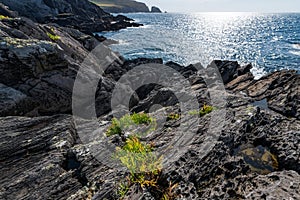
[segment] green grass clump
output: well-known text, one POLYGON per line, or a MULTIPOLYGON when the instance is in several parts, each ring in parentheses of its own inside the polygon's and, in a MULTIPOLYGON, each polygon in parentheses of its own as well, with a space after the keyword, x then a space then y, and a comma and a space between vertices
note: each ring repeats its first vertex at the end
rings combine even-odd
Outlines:
POLYGON ((11 19, 13 18, 7 17, 9 16, 0 15, 0 20, 7 19, 11 19))
POLYGON ((52 40, 55 41, 60 40, 60 36, 52 34, 48 32, 47 33, 48 37, 52 40))
POLYGON ((204 115, 208 114, 214 110, 214 107, 206 104, 204 104, 202 108, 199 110, 195 110, 189 111, 189 114, 192 115, 200 115, 200 117, 204 116, 204 115))
POLYGON ((152 121, 151 117, 148 114, 144 113, 135 113, 131 115, 131 117, 132 121, 136 124, 147 124, 147 125, 151 123, 152 121))
POLYGON ((123 199, 129 190, 129 186, 127 182, 121 182, 118 187, 117 193, 120 197, 120 199, 123 199))
POLYGON ((107 129, 106 135, 108 136, 117 135, 121 135, 122 131, 120 123, 116 118, 113 118, 112 121, 112 123, 108 130, 107 129))
POLYGON ((125 145, 121 148, 117 146, 115 157, 120 160, 121 163, 128 169, 130 174, 127 178, 128 182, 126 187, 123 184, 119 189, 118 194, 126 195, 123 193, 129 191, 125 188, 129 187, 134 184, 138 184, 142 187, 156 187, 159 176, 162 169, 162 157, 158 158, 153 152, 153 145, 144 143, 140 141, 138 137, 134 136, 127 138, 125 145))
POLYGON ((107 136, 117 135, 121 135, 122 134, 122 130, 134 125, 139 125, 143 124, 148 125, 155 121, 154 120, 154 119, 149 116, 148 114, 144 113, 135 113, 131 115, 127 114, 125 115, 121 118, 119 120, 115 118, 112 119, 112 123, 110 127, 108 129, 106 133, 107 136))
POLYGON ((167 117, 167 121, 172 120, 176 120, 180 119, 180 114, 176 113, 170 113, 167 117))
POLYGON ((160 172, 162 167, 161 164, 161 158, 158 159, 153 153, 153 146, 142 142, 136 136, 132 136, 127 139, 125 145, 121 148, 117 148, 116 156, 121 162, 129 171, 131 176, 130 178, 131 182, 136 183, 140 183, 141 186, 154 184, 155 182, 148 179, 153 176, 151 175, 156 175, 160 172))
POLYGON ((115 159, 118 159, 124 167, 125 166, 129 171, 129 173, 125 180, 118 185, 117 193, 121 200, 124 198, 129 190, 130 187, 136 184, 143 188, 147 188, 159 196, 159 199, 168 200, 175 199, 177 195, 173 192, 178 185, 179 184, 172 184, 170 181, 169 185, 159 185, 159 181, 161 176, 162 168, 162 156, 159 157, 154 154, 154 144, 148 144, 142 141, 136 136, 131 136, 126 139, 124 146, 116 148, 116 152, 114 155, 115 159))

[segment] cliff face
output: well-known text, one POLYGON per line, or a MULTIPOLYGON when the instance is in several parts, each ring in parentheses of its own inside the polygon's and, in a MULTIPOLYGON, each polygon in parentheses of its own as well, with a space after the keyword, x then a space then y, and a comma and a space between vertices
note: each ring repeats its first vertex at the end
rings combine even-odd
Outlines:
POLYGON ((123 13, 142 12, 150 12, 149 9, 145 3, 135 1, 131 0, 89 0, 92 2, 98 5, 104 10, 107 12, 112 13, 123 13))
POLYGON ((26 17, 36 22, 43 23, 56 23, 62 26, 67 27, 79 29, 81 31, 90 34, 94 32, 98 32, 110 30, 116 30, 132 26, 138 26, 137 24, 131 23, 129 18, 123 17, 115 17, 111 15, 103 10, 98 6, 92 3, 87 0, 21 0, 23 1, 15 0, 0 0, 0 2, 9 7, 10 9, 18 12, 20 16, 26 17))

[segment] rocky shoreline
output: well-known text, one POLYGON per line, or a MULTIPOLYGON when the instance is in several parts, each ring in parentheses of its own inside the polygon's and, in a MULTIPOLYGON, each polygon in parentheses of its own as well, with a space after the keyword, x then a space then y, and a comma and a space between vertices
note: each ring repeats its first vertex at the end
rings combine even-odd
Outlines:
MULTIPOLYGON (((1 15, 8 16, 0 20, 0 112, 1 154, 0 199, 119 199, 118 188, 120 183, 129 175, 125 168, 116 169, 95 158, 92 150, 94 145, 100 145, 97 140, 85 144, 80 137, 72 113, 72 97, 74 82, 84 60, 94 48, 100 45, 103 51, 110 51, 100 40, 89 33, 103 24, 92 27, 88 24, 80 27, 68 26, 64 22, 74 21, 74 17, 64 15, 62 21, 58 18, 42 23, 23 17, 1 4, 1 15)), ((286 70, 271 73, 255 81, 251 70, 251 64, 243 66, 234 61, 215 61, 207 67, 209 78, 213 79, 216 75, 211 69, 215 65, 222 78, 226 92, 226 103, 222 109, 226 110, 223 128, 215 144, 205 156, 201 154, 202 144, 209 136, 207 132, 210 127, 210 123, 215 111, 202 117, 196 126, 196 133, 187 146, 163 168, 157 182, 157 188, 167 188, 172 182, 172 199, 300 199, 300 76, 296 71, 286 70)), ((214 84, 209 88, 199 69, 204 69, 199 65, 181 66, 173 62, 163 63, 162 59, 153 59, 141 58, 133 60, 126 60, 119 55, 109 53, 110 63, 103 74, 97 74, 99 80, 95 97, 95 107, 100 129, 105 131, 111 123, 112 116, 110 100, 114 89, 122 76, 141 65, 163 64, 168 67, 175 70, 186 79, 191 87, 191 94, 195 95, 200 106, 212 103, 210 92, 218 91, 218 87, 214 84)), ((148 111, 152 109, 153 104, 165 107, 152 112, 152 116, 158 120, 168 117, 166 113, 177 113, 180 109, 175 95, 160 85, 147 84, 136 91, 136 95, 132 96, 130 108, 132 112, 148 111)), ((160 150, 171 144, 175 136, 185 134, 179 127, 182 121, 176 117, 166 121, 161 130, 155 130, 151 136, 142 138, 144 142, 153 144, 154 150, 160 150)), ((142 187, 137 184, 132 184, 122 199, 161 199, 161 194, 149 186, 142 187)), ((108 138, 113 143, 124 144, 124 135, 115 135, 108 138)), ((174 87, 180 86, 181 82, 174 82, 174 87)), ((72 6, 74 2, 82 1, 65 1, 72 6)), ((81 129, 88 130, 91 128, 87 125, 81 129)), ((14 1, 0 1, 5 4, 14 1)), ((115 30, 112 26, 105 30, 115 30)))

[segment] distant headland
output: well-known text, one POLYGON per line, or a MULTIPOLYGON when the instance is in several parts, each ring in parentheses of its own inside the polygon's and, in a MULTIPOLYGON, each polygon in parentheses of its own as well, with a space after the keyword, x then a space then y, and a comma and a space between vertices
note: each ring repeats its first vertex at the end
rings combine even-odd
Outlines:
POLYGON ((145 12, 150 12, 161 13, 161 11, 158 7, 154 6, 151 7, 151 9, 144 3, 135 1, 133 0, 89 0, 99 6, 105 11, 111 13, 126 13, 145 12))

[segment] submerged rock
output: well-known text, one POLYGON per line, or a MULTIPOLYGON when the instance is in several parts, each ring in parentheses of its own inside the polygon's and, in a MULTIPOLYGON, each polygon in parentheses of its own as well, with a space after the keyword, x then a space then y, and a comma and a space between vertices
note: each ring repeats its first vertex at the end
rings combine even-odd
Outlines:
POLYGON ((235 154, 238 155, 243 156, 244 161, 249 165, 252 171, 262 174, 267 174, 274 171, 278 170, 278 162, 276 156, 274 155, 268 150, 264 147, 260 145, 256 147, 242 147, 242 146, 237 149, 235 154))

